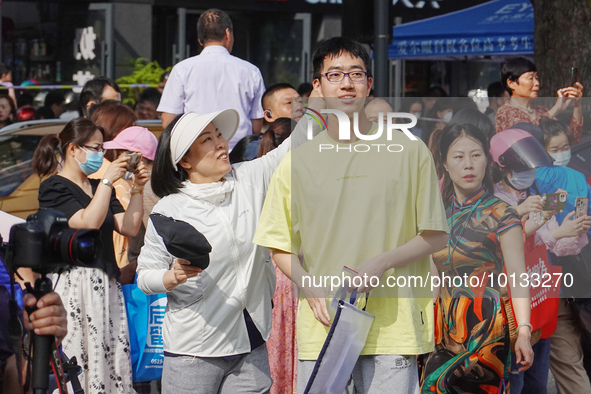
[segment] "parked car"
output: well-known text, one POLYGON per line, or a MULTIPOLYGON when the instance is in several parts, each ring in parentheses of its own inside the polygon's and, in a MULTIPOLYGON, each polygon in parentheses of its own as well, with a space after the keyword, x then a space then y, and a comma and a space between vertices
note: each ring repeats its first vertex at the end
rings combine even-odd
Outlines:
MULTIPOLYGON (((58 134, 68 121, 59 119, 50 120, 41 120, 16 123, 0 129, 0 210, 25 219, 31 214, 38 210, 38 190, 41 180, 37 175, 33 174, 32 165, 32 158, 34 150, 43 136, 50 134, 58 134)), ((136 123, 147 128, 159 137, 162 131, 160 120, 143 120, 136 123)))

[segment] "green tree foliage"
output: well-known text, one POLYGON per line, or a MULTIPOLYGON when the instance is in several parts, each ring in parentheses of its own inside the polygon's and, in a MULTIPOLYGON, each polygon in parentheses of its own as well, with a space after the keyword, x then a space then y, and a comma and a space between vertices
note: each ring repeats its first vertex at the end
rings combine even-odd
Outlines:
POLYGON ((143 88, 133 87, 128 87, 125 85, 142 84, 149 84, 155 87, 157 86, 163 73, 170 71, 171 67, 164 69, 161 67, 157 61, 151 61, 146 58, 138 58, 136 59, 130 59, 131 66, 133 71, 128 75, 120 77, 116 81, 120 86, 122 90, 123 102, 133 107, 135 104, 137 99, 143 88))

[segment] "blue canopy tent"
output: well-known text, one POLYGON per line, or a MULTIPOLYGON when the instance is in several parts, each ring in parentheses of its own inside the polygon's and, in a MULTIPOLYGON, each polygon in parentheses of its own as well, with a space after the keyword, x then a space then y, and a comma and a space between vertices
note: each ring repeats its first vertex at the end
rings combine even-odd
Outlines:
POLYGON ((534 21, 533 8, 529 0, 494 0, 489 2, 459 11, 435 17, 396 26, 393 29, 393 42, 389 47, 389 59, 428 59, 437 60, 482 56, 533 55, 533 41, 534 21))

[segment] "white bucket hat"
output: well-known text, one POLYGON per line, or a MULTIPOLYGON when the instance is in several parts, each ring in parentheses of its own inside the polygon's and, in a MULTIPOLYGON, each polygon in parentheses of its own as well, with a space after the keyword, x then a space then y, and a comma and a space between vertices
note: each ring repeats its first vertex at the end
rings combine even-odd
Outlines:
POLYGON ((173 166, 178 169, 177 164, 186 153, 207 125, 211 123, 219 130, 226 141, 230 140, 237 130, 239 122, 239 115, 237 111, 232 108, 223 110, 203 115, 199 115, 195 113, 186 113, 182 115, 173 128, 171 132, 171 139, 170 144, 171 158, 173 166))

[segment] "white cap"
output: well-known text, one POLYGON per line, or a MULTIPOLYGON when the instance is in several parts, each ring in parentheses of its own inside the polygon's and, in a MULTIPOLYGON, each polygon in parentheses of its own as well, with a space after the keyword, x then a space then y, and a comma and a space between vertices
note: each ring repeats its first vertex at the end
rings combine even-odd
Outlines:
POLYGON ((172 165, 177 169, 177 164, 189 149, 208 124, 212 123, 219 130, 226 141, 230 140, 237 130, 239 122, 239 115, 237 111, 233 109, 226 109, 212 113, 203 115, 199 115, 195 113, 186 113, 179 118, 171 132, 171 137, 170 146, 172 165))

